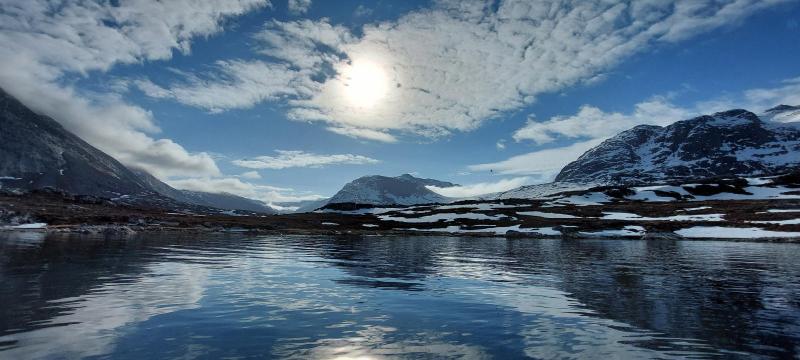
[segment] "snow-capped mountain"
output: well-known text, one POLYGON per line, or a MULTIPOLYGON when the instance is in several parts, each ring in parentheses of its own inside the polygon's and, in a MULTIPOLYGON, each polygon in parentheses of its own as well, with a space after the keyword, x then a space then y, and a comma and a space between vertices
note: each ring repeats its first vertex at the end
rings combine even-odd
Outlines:
POLYGON ((549 197, 560 193, 586 190, 599 185, 595 183, 583 183, 561 182, 551 182, 542 184, 526 185, 507 191, 486 195, 479 198, 483 200, 522 199, 537 199, 549 197))
MULTIPOLYGON (((795 170, 800 163, 800 128, 771 121, 765 122, 752 112, 736 109, 677 122, 668 126, 641 125, 621 133, 603 142, 563 168, 556 178, 556 182, 618 184, 635 183, 644 183, 707 178, 725 176, 757 176, 783 173, 795 170)), ((784 107, 780 112, 785 114, 788 107, 784 107)))
POLYGON ((367 176, 359 178, 347 184, 329 200, 328 204, 341 203, 349 203, 383 205, 408 205, 446 202, 450 199, 430 190, 425 186, 448 187, 457 186, 456 184, 430 179, 418 178, 408 174, 395 177, 377 176, 367 176))
POLYGON ((780 105, 767 110, 760 117, 765 120, 783 123, 800 122, 800 106, 780 105))
POLYGON ((26 190, 52 188, 76 195, 89 195, 107 198, 124 198, 128 201, 140 201, 152 205, 176 206, 177 202, 229 210, 243 210, 270 213, 275 212, 262 202, 230 194, 220 194, 197 192, 174 189, 145 171, 126 167, 115 159, 87 143, 64 128, 52 118, 37 114, 0 88, 0 188, 26 190))

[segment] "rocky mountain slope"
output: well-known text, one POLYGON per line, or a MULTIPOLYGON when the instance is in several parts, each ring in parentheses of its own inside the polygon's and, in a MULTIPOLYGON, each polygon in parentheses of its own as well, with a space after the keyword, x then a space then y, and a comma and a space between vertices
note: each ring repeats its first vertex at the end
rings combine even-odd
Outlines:
POLYGON ((51 187, 75 194, 90 195, 111 198, 124 194, 131 195, 151 192, 148 186, 134 173, 115 159, 90 145, 65 129, 52 118, 36 114, 0 88, 0 186, 4 188, 14 188, 27 190, 51 187))
POLYGON ((230 194, 218 194, 188 191, 175 189, 142 170, 130 169, 65 129, 52 118, 36 114, 0 88, 0 188, 26 190, 51 188, 77 195, 87 195, 120 200, 126 203, 138 203, 156 206, 179 207, 183 203, 228 210, 242 210, 269 213, 275 212, 261 202, 230 194))
POLYGON ((228 210, 243 210, 271 214, 276 213, 276 211, 267 205, 260 201, 243 197, 228 193, 214 193, 183 190, 179 190, 184 194, 183 198, 188 199, 186 202, 193 204, 206 206, 228 210))
POLYGON ((242 210, 274 214, 275 210, 260 201, 251 199, 228 193, 214 193, 184 190, 176 189, 159 180, 147 172, 142 170, 132 170, 150 189, 160 194, 175 200, 185 203, 227 210, 242 210))
MULTIPOLYGON (((563 168, 556 178, 555 182, 622 184, 635 184, 658 183, 728 176, 760 176, 790 172, 800 166, 800 129, 794 126, 771 121, 763 121, 752 112, 736 109, 677 122, 666 127, 642 125, 623 132, 603 142, 563 168)), ((785 114, 789 107, 771 109, 775 113, 785 114)))
POLYGON ((367 176, 359 178, 347 184, 329 200, 327 204, 348 203, 382 205, 396 204, 401 205, 447 202, 449 199, 430 190, 425 186, 449 187, 458 185, 452 183, 429 179, 418 178, 408 174, 395 177, 377 176, 367 176))

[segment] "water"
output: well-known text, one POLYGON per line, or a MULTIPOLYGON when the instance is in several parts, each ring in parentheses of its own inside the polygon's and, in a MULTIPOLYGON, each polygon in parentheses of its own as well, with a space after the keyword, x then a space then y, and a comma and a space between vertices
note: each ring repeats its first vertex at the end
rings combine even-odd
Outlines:
POLYGON ((800 349, 800 244, 661 241, 577 241, 435 237, 249 237, 244 235, 188 237, 152 236, 129 240, 79 237, 45 237, 39 234, 0 235, 0 359, 56 358, 118 358, 122 359, 189 358, 503 358, 798 358, 800 349))

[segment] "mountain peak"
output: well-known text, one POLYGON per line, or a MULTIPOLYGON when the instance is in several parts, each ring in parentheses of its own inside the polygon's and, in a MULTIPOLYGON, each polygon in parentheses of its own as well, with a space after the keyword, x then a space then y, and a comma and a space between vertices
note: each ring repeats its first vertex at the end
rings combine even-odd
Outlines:
POLYGON ((794 106, 783 104, 781 104, 767 110, 764 112, 769 113, 783 112, 785 111, 800 110, 800 106, 794 106))
POLYGON ((676 122, 665 127, 651 126, 638 126, 623 132, 603 142, 563 168, 555 180, 561 182, 590 183, 594 182, 609 183, 640 183, 736 175, 740 176, 763 175, 784 172, 800 164, 800 158, 791 155, 800 151, 800 131, 794 128, 767 126, 755 113, 742 109, 735 109, 676 122))
POLYGON ((352 181, 346 185, 330 199, 329 203, 352 203, 382 205, 407 205, 446 202, 450 199, 428 189, 427 186, 446 187, 458 186, 456 184, 432 179, 417 178, 409 174, 404 174, 396 177, 390 177, 379 175, 364 176, 352 181))
POLYGON ((765 119, 773 122, 784 123, 791 123, 800 122, 800 106, 794 106, 782 104, 764 111, 766 112, 761 116, 765 119))

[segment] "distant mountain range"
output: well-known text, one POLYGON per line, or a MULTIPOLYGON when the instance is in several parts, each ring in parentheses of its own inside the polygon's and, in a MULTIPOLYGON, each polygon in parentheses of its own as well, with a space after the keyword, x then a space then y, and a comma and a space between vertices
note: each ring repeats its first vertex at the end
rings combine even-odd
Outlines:
MULTIPOLYGON (((620 133, 588 151, 562 169, 553 183, 525 186, 483 198, 530 198, 599 185, 651 184, 730 176, 765 176, 796 171, 800 164, 800 106, 781 105, 768 110, 760 116, 745 110, 737 109, 680 121, 668 126, 641 125, 620 133)), ((0 189, 29 190, 51 188, 74 194, 90 195, 112 199, 123 198, 129 203, 139 202, 159 206, 177 207, 186 204, 219 209, 274 213, 274 209, 259 201, 225 193, 208 193, 175 189, 143 170, 131 169, 72 134, 51 118, 36 114, 0 88, 0 189)), ((405 205, 449 202, 454 200, 429 190, 427 186, 446 187, 459 186, 453 183, 404 174, 396 177, 378 176, 365 176, 348 183, 330 199, 326 199, 279 205, 295 208, 297 212, 308 212, 330 204, 405 205)))
POLYGON ((347 184, 328 201, 329 204, 342 203, 353 203, 383 205, 397 204, 405 205, 446 202, 450 199, 428 189, 427 186, 446 187, 458 186, 456 184, 432 179, 418 178, 407 173, 396 177, 377 176, 367 176, 359 178, 347 184))
POLYGON ((52 188, 73 194, 97 196, 110 199, 123 198, 127 202, 174 207, 179 207, 181 203, 228 210, 242 210, 273 214, 272 208, 260 202, 234 195, 196 192, 175 189, 142 170, 128 168, 109 155, 90 145, 64 128, 52 118, 37 114, 0 88, 0 188, 26 190, 52 188))

